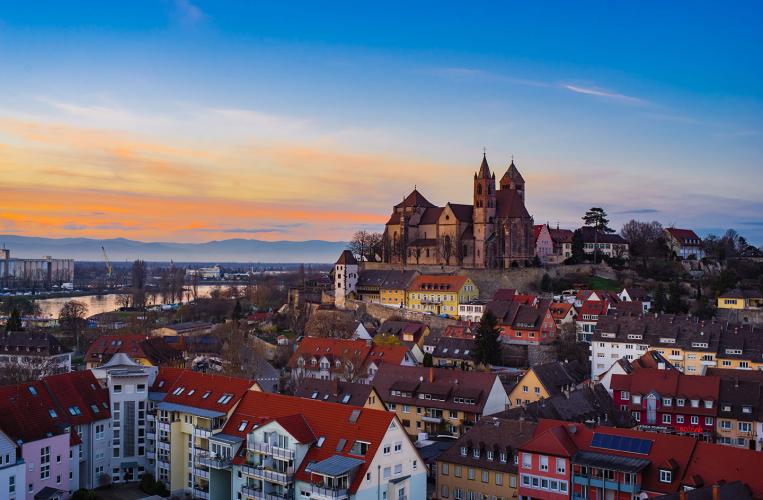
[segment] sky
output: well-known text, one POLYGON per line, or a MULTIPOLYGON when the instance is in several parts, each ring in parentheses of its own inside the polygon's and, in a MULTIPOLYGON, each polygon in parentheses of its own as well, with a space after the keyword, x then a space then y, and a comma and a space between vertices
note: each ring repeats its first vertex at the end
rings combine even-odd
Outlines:
POLYGON ((0 234, 57 237, 126 238, 144 241, 198 242, 231 238, 347 240, 357 229, 381 230, 394 205, 416 186, 432 203, 471 203, 472 179, 485 149, 492 169, 502 176, 512 157, 527 182, 527 205, 536 222, 575 228, 587 207, 603 206, 616 229, 632 218, 691 228, 704 235, 733 228, 754 243, 763 245, 763 3, 683 2, 387 2, 363 5, 357 2, 246 2, 178 0, 0 2, 0 234))

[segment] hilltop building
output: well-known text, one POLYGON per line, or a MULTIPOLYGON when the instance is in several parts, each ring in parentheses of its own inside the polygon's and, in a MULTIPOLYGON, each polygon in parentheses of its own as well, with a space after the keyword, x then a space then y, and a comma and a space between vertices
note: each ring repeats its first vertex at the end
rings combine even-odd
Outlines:
POLYGON ((533 220, 525 206, 525 181, 512 160, 496 189, 496 175, 491 172, 485 155, 473 181, 473 204, 446 203, 443 208, 430 203, 416 188, 393 208, 393 212, 385 227, 383 243, 383 260, 388 263, 451 265, 474 268, 506 268, 528 264, 535 254, 533 220))

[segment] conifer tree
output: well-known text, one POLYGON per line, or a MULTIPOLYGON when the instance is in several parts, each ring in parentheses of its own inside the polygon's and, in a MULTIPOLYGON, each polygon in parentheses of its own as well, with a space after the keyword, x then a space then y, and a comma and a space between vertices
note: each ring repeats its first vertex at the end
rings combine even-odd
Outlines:
POLYGON ((501 357, 501 353, 500 330, 497 326, 497 321, 491 310, 486 310, 480 321, 475 337, 475 341, 474 360, 476 364, 481 364, 487 366, 500 363, 501 357))

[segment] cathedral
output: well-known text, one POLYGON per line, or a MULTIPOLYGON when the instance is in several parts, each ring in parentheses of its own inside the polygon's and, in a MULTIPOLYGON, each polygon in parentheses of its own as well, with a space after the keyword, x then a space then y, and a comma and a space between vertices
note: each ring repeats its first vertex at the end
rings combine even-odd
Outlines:
POLYGON ((448 203, 443 207, 436 207, 415 189, 400 203, 396 205, 384 231, 383 258, 385 262, 396 264, 418 264, 449 265, 473 268, 505 268, 529 265, 534 254, 533 218, 529 214, 525 206, 525 182, 512 160, 497 189, 495 173, 491 173, 485 154, 473 181, 473 205, 448 203))

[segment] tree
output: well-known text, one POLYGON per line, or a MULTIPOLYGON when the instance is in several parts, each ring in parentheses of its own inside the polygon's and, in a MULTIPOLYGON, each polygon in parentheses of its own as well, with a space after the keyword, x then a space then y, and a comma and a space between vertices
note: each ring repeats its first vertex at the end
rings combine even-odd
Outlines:
POLYGON ((667 306, 667 299, 665 289, 663 284, 659 283, 655 291, 654 298, 652 305, 652 311, 658 313, 664 312, 667 306))
POLYGON ((608 226, 609 222, 606 211, 600 207, 593 207, 588 210, 582 218, 586 226, 592 227, 598 231, 605 233, 614 233, 615 231, 608 226))
POLYGON ((433 365, 433 357, 431 353, 427 352, 425 354, 424 352, 423 362, 423 366, 426 367, 432 367, 433 365))
POLYGON ((4 364, 0 369, 0 385, 6 385, 17 384, 32 381, 39 380, 45 377, 53 375, 61 371, 61 366, 50 358, 34 356, 30 356, 28 361, 20 362, 9 362, 4 364))
POLYGON ((80 488, 74 492, 70 498, 70 500, 100 500, 101 498, 95 491, 84 488, 80 488))
POLYGON ((679 281, 675 281, 670 284, 668 292, 669 296, 666 308, 666 312, 672 314, 680 314, 686 312, 686 307, 681 297, 682 293, 679 281))
POLYGON ((663 239, 664 231, 662 226, 658 221, 646 222, 631 220, 622 226, 620 235, 629 243, 629 251, 632 256, 641 257, 645 266, 647 258, 654 257, 658 254, 664 241, 663 239))
POLYGON ((383 235, 380 233, 368 232, 364 230, 360 230, 355 233, 348 244, 348 248, 359 261, 376 261, 376 256, 382 254, 382 245, 383 235))
POLYGON ((452 257, 455 252, 454 244, 453 240, 450 235, 444 235, 440 240, 440 253, 443 259, 445 259, 447 265, 450 265, 450 261, 452 257))
POLYGON ((493 313, 488 309, 483 315, 480 321, 475 337, 475 348, 473 354, 473 358, 476 364, 481 364, 487 366, 500 363, 501 357, 501 353, 500 330, 497 326, 497 321, 493 313))
POLYGON ((131 270, 131 282, 132 300, 133 306, 141 310, 145 308, 146 269, 145 261, 138 259, 133 262, 131 270))
POLYGON ((6 332, 23 331, 22 319, 18 309, 14 308, 11 313, 7 321, 5 330, 6 332))
POLYGON ((540 287, 541 291, 546 292, 554 291, 553 290, 553 285, 552 280, 549 274, 545 272, 541 280, 540 287))
POLYGON ((584 248, 584 242, 582 232, 578 229, 573 232, 571 251, 571 257, 572 263, 578 264, 583 262, 586 260, 586 256, 584 248))
POLYGON ((85 318, 88 310, 87 305, 80 301, 72 300, 65 303, 59 314, 59 324, 63 330, 75 338, 75 345, 78 351, 80 348, 80 333, 86 322, 85 318))
POLYGON ((328 311, 314 313, 307 322, 304 329, 306 335, 310 336, 326 338, 350 338, 354 331, 354 321, 348 316, 328 311))

